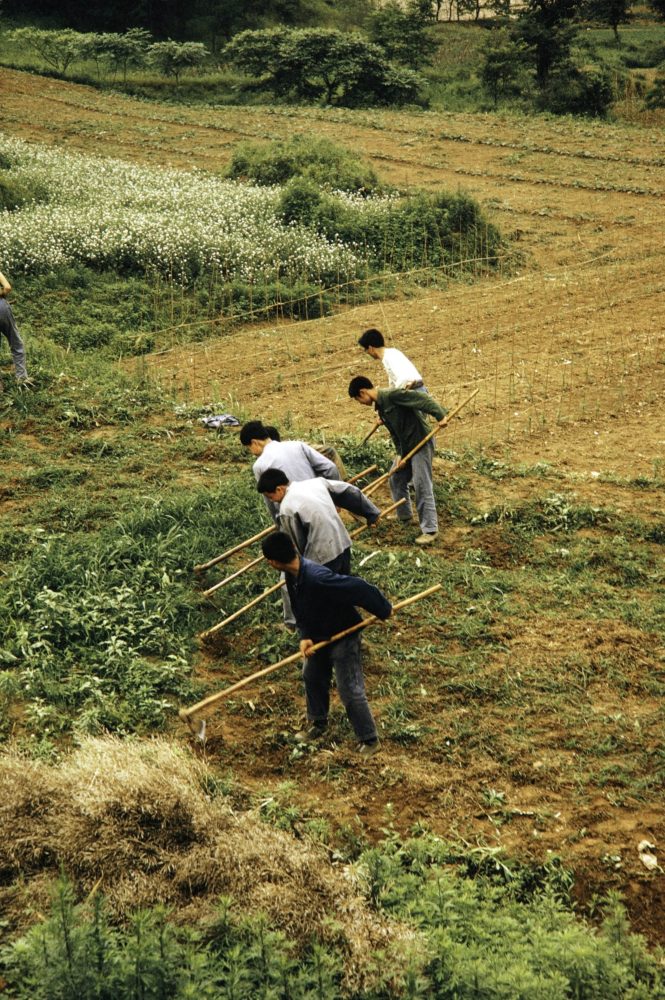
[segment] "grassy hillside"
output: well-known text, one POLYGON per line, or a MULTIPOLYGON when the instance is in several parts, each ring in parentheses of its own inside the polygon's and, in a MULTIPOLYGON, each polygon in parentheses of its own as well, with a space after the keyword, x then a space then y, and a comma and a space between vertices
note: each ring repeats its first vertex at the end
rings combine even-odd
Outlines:
MULTIPOLYGON (((455 189, 460 182, 521 251, 518 270, 422 288, 397 283, 390 298, 335 303, 332 315, 303 322, 259 320, 193 344, 163 288, 161 352, 120 364, 91 346, 100 316, 112 315, 112 275, 104 293, 57 266, 39 288, 13 272, 14 310, 27 341, 34 390, 16 389, 4 353, 0 402, 3 587, 0 599, 2 634, 3 829, 13 829, 1 859, 7 940, 27 931, 35 910, 47 917, 5 962, 18 996, 28 973, 50 989, 39 962, 45 946, 69 995, 84 989, 71 975, 64 926, 84 956, 97 932, 118 978, 144 935, 146 979, 154 990, 160 934, 172 934, 183 997, 187 980, 211 995, 239 976, 238 997, 275 982, 294 955, 307 956, 294 996, 529 996, 662 996, 662 972, 633 940, 616 901, 599 906, 608 888, 623 892, 632 924, 654 944, 664 939, 660 874, 639 856, 658 853, 663 834, 663 668, 662 253, 663 139, 638 129, 484 116, 329 113, 294 109, 188 113, 7 73, 6 132, 85 152, 99 151, 100 135, 128 161, 221 170, 237 140, 314 130, 366 151, 392 182, 455 189), (177 709, 293 651, 293 636, 280 629, 279 606, 268 601, 224 631, 217 644, 199 645, 195 636, 274 582, 268 567, 236 580, 209 602, 194 566, 265 526, 266 517, 236 435, 206 431, 198 419, 210 411, 270 419, 286 434, 337 445, 351 474, 374 462, 387 469, 392 452, 378 435, 362 446, 368 416, 345 397, 350 374, 378 372, 354 344, 358 333, 377 324, 422 367, 433 394, 449 407, 478 386, 478 397, 441 438, 435 466, 441 533, 434 549, 420 553, 396 524, 358 541, 353 567, 396 599, 440 581, 442 594, 367 635, 366 674, 384 745, 380 755, 359 765, 338 706, 327 743, 302 748, 292 738, 303 717, 297 670, 288 668, 238 695, 210 720, 206 748, 200 748, 177 718, 177 709), (76 342, 53 334, 48 307, 78 326, 76 342), (176 929, 157 912, 139 919, 133 909, 172 905, 176 929), (572 918, 572 903, 591 921, 607 918, 598 936, 572 918), (257 844, 238 881, 239 845, 257 844), (48 894, 62 864, 73 885, 48 894), (267 938, 260 911, 289 941, 267 938), (496 967, 497 940, 510 958, 496 967), (109 916, 94 909, 103 893, 109 916), (324 952, 310 945, 311 925, 324 952)), ((118 309, 129 332, 154 334, 142 312, 118 309)), ((161 298, 157 285, 137 292, 137 303, 161 298)))

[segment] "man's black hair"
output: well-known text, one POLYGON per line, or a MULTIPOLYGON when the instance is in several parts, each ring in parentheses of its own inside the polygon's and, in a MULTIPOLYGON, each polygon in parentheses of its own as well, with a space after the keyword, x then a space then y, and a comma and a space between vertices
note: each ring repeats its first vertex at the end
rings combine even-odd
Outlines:
POLYGON ((269 468, 261 474, 257 483, 257 491, 262 494, 273 493, 277 487, 288 484, 289 480, 285 473, 280 469, 274 468, 269 468))
POLYGON ((365 350, 369 347, 380 348, 385 346, 384 338, 381 332, 375 328, 366 329, 358 340, 358 344, 365 350))
POLYGON ((269 535, 263 539, 261 545, 263 554, 266 559, 270 559, 280 563, 287 564, 291 562, 295 557, 297 553, 294 545, 288 534, 278 531, 269 535))
POLYGON ((279 432, 276 427, 266 425, 264 428, 269 437, 273 440, 279 442, 281 441, 281 436, 279 432))
POLYGON ((267 427, 266 429, 261 421, 256 420, 245 423, 242 427, 240 433, 240 440, 243 446, 249 446, 252 440, 264 440, 270 437, 267 427))
POLYGON ((370 379, 365 376, 356 376, 351 381, 348 390, 350 398, 358 398, 361 389, 373 389, 373 384, 370 379))

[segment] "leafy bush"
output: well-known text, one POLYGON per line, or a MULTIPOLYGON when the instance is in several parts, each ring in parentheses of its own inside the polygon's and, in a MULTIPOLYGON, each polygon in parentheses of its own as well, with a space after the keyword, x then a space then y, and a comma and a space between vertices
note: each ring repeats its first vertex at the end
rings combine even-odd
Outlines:
POLYGON ((650 955, 642 938, 631 934, 624 907, 616 897, 605 899, 602 928, 597 933, 574 915, 567 898, 568 883, 555 862, 533 867, 516 865, 494 848, 461 852, 427 835, 403 843, 394 837, 365 851, 352 867, 359 886, 364 889, 368 907, 411 928, 398 948, 364 956, 364 983, 351 988, 343 980, 345 957, 334 938, 324 943, 315 939, 300 951, 261 914, 238 919, 231 898, 221 897, 216 914, 200 929, 176 926, 164 906, 135 912, 124 929, 115 928, 98 893, 78 905, 73 887, 63 876, 52 889, 50 914, 2 952, 2 966, 13 996, 21 1000, 51 1000, 75 996, 82 1000, 144 1000, 227 997, 244 1000, 260 997, 288 997, 292 1000, 329 1000, 353 996, 354 1000, 451 1000, 491 997, 495 1000, 648 1000, 665 998, 665 979, 658 955, 650 955))
POLYGON ((228 178, 249 181, 263 185, 282 185, 294 178, 307 179, 320 187, 355 192, 376 192, 380 190, 379 181, 374 170, 351 151, 324 138, 297 135, 284 142, 274 142, 269 144, 243 143, 236 148, 226 174, 228 178))
POLYGON ((37 178, 21 176, 20 172, 12 172, 13 158, 5 152, 0 155, 0 211, 4 210, 13 211, 31 203, 48 202, 48 187, 37 178))
POLYGON ((391 63, 380 46, 371 43, 358 34, 340 32, 333 29, 298 29, 274 28, 258 31, 244 31, 235 36, 224 50, 225 58, 251 79, 250 88, 268 90, 277 98, 292 98, 308 101, 317 101, 349 107, 417 103, 423 80, 414 72, 391 63))
POLYGON ((647 93, 645 99, 646 106, 650 109, 656 109, 665 107, 665 73, 659 73, 655 78, 652 86, 647 93))
POLYGON ((468 196, 460 195, 419 193, 401 198, 394 197, 381 203, 369 202, 365 205, 353 199, 338 199, 319 191, 310 181, 295 179, 286 186, 279 200, 278 209, 285 221, 313 228, 330 238, 335 237, 351 246, 360 247, 372 267, 400 271, 429 267, 459 266, 463 270, 473 268, 474 262, 481 258, 487 263, 498 253, 501 241, 498 230, 484 219, 477 203, 468 196))
POLYGON ((609 72, 605 68, 595 67, 588 69, 580 69, 569 63, 563 63, 551 72, 538 97, 538 102, 541 108, 557 114, 570 114, 594 117, 605 117, 615 97, 612 79, 609 72))
POLYGON ((661 41, 651 40, 640 45, 631 44, 627 44, 623 56, 623 61, 626 67, 631 68, 655 68, 665 61, 665 44, 661 41))

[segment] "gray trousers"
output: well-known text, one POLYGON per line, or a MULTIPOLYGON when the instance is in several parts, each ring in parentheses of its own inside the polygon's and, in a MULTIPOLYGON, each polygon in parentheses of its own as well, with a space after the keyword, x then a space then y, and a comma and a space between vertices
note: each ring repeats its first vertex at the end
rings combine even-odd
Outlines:
POLYGON ((15 370, 16 378, 20 380, 27 378, 26 357, 25 347, 15 322, 11 308, 4 298, 0 298, 0 332, 7 338, 12 356, 15 370))
POLYGON ((312 723, 327 723, 329 710, 331 677, 334 670, 338 693, 356 737, 361 742, 371 742, 377 739, 377 729, 367 699, 361 663, 360 636, 350 635, 321 650, 305 660, 303 670, 308 720, 312 723))
POLYGON ((389 481, 391 493, 394 501, 405 498, 406 503, 396 510, 398 519, 407 520, 413 515, 409 493, 409 485, 412 481, 414 487, 417 512, 422 533, 435 533, 439 528, 433 489, 432 472, 432 462, 435 446, 431 440, 409 460, 405 467, 393 473, 389 481))

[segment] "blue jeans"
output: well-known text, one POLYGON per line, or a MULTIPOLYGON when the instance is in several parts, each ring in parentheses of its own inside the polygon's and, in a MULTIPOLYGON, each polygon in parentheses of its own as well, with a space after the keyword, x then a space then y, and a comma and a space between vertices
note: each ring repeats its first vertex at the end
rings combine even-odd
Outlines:
POLYGON ((411 517, 412 509, 409 494, 409 484, 413 482, 415 493, 416 507, 422 533, 435 533, 438 529, 438 522, 432 482, 432 462, 434 451, 434 444, 430 439, 409 461, 405 467, 393 473, 389 481, 391 493, 394 501, 405 498, 406 502, 396 512, 399 520, 407 520, 411 517))
POLYGON ((328 719, 330 696, 330 687, 333 670, 339 696, 357 739, 361 742, 371 742, 377 739, 377 729, 366 696, 360 651, 360 635, 350 635, 321 650, 305 660, 303 671, 308 719, 311 723, 325 725, 328 719))

